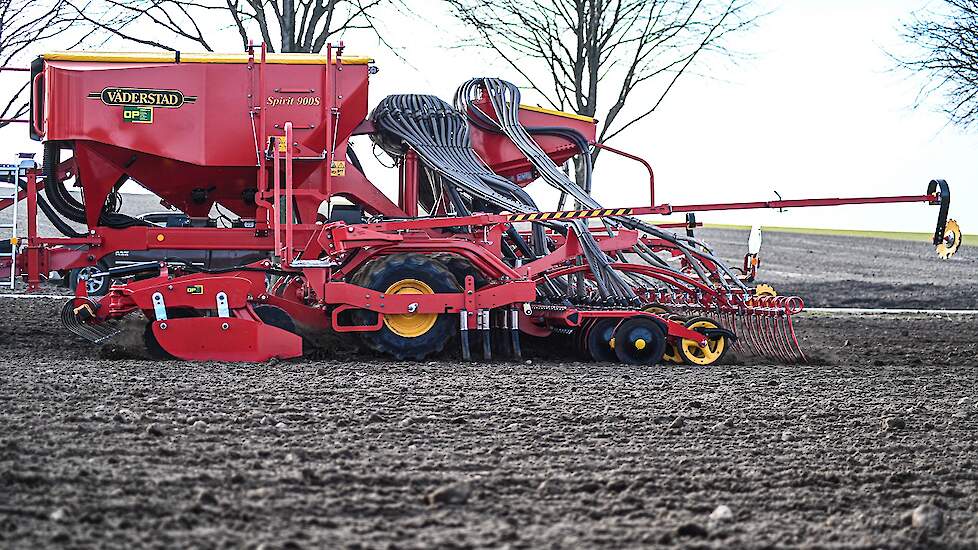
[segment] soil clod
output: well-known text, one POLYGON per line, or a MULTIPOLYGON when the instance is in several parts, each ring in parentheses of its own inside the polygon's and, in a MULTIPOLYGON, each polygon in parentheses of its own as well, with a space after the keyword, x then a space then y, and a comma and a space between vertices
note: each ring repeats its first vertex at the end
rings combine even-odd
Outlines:
POLYGON ((470 483, 466 481, 460 481, 443 486, 435 490, 428 494, 427 498, 429 505, 458 505, 465 504, 469 499, 472 492, 472 488, 470 483))

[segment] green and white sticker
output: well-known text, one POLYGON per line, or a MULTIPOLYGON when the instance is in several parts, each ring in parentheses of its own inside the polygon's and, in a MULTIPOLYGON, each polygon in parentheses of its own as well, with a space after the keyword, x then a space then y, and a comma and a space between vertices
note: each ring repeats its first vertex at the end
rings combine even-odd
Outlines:
POLYGON ((127 122, 149 124, 153 123, 153 108, 128 105, 123 105, 123 119, 127 122))

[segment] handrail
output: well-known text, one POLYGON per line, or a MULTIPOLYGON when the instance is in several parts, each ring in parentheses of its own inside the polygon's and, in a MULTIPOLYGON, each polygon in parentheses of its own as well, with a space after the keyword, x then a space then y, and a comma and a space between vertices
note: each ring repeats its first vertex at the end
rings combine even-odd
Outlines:
POLYGON ((33 119, 32 123, 33 129, 38 136, 43 136, 45 132, 39 125, 39 122, 42 122, 42 116, 38 116, 37 110, 37 106, 43 103, 40 100, 34 101, 40 97, 36 94, 37 88, 37 83, 39 79, 44 73, 39 71, 32 79, 31 88, 31 96, 32 94, 31 102, 33 111, 33 119))
POLYGON ((286 266, 292 265, 294 249, 293 234, 293 224, 294 220, 293 215, 293 159, 294 155, 293 150, 293 125, 291 121, 287 121, 284 125, 285 137, 285 176, 284 181, 285 203, 285 242, 286 252, 283 256, 286 266))
POLYGON ((649 204, 653 206, 655 205, 655 189, 654 174, 652 166, 644 159, 638 156, 614 148, 602 143, 593 143, 595 148, 607 150, 612 153, 622 156, 640 163, 646 168, 649 174, 650 198, 649 204))
POLYGON ((276 136, 271 136, 270 143, 272 148, 273 162, 273 199, 272 226, 275 251, 275 255, 280 256, 282 247, 281 238, 282 209, 281 184, 281 171, 280 137, 276 136))

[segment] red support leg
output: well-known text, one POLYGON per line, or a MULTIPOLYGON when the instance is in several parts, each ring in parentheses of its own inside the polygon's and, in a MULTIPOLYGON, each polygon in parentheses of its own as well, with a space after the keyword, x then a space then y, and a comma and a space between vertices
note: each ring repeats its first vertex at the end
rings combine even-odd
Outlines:
POLYGON ((38 242, 37 225, 37 169, 28 169, 27 174, 27 213, 28 235, 26 255, 28 277, 27 281, 29 292, 40 288, 40 243, 38 242))

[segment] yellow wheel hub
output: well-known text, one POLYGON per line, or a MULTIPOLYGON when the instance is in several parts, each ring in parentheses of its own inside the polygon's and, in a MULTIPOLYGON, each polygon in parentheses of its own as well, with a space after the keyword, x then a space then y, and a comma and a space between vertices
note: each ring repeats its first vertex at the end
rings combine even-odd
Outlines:
MULTIPOLYGON (((431 313, 405 313, 401 314, 384 315, 384 323, 391 331, 400 336, 408 338, 418 337, 428 332, 436 323, 439 314, 431 313)), ((427 283, 414 279, 403 279, 391 285, 384 293, 391 295, 413 294, 417 295, 426 294, 434 294, 433 290, 427 283)))
MULTIPOLYGON (((690 339, 683 339, 680 345, 679 351, 685 361, 694 364, 704 366, 712 364, 718 360, 723 354, 726 349, 727 343, 726 338, 722 336, 707 339, 706 347, 701 347, 698 341, 690 339)), ((701 319, 688 324, 687 328, 694 330, 698 328, 712 329, 719 328, 716 324, 709 320, 701 319)))

